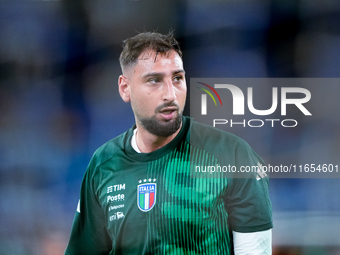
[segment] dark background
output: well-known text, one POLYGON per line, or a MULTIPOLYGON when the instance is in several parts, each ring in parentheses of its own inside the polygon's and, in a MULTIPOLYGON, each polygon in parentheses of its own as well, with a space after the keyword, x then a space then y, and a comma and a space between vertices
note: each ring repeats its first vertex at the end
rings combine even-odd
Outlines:
MULTIPOLYGON (((201 0, 79 1, 0 1, 0 227, 0 254, 33 254, 44 255, 63 254, 76 208, 81 180, 91 156, 97 147, 129 128, 134 121, 130 106, 121 100, 117 91, 117 81, 120 71, 118 59, 122 46, 122 40, 139 32, 154 30, 165 33, 173 28, 184 53, 183 58, 189 85, 189 78, 260 77, 294 78, 309 77, 338 77, 340 72, 340 2, 336 0, 259 0, 255 1, 245 0, 201 0)), ((274 212, 274 254, 340 254, 339 230, 340 222, 339 179, 301 179, 271 179, 270 189, 274 212)), ((265 157, 266 161, 279 157, 289 163, 292 155, 300 155, 308 161, 313 161, 309 148, 338 157, 340 150, 340 123, 338 108, 334 106, 334 112, 323 113, 328 116, 327 130, 315 128, 287 130, 277 130, 275 134, 265 135, 252 144, 251 132, 243 136, 255 149, 268 148, 265 157), (314 137, 312 141, 304 139, 306 133, 314 137), (290 141, 298 142, 299 146, 292 148, 290 141)), ((337 101, 339 88, 324 88, 329 91, 329 102, 337 101)), ((315 104, 314 109, 323 109, 315 104)))

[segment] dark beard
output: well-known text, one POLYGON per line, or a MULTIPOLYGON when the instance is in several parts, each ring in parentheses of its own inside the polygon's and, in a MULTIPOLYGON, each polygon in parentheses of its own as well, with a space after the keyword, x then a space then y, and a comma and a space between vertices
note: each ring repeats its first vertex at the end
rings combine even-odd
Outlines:
POLYGON ((157 119, 155 115, 149 118, 144 118, 140 119, 140 123, 142 124, 143 128, 152 134, 162 137, 168 137, 175 133, 180 128, 182 120, 182 113, 178 112, 177 117, 174 119, 167 122, 162 123, 157 119))

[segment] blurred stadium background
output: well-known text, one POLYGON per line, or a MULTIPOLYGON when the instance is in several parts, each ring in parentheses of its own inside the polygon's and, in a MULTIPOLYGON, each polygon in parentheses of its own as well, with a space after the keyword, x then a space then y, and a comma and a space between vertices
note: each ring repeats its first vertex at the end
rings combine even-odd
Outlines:
MULTIPOLYGON (((117 81, 120 70, 118 60, 123 40, 139 31, 155 30, 164 33, 173 28, 182 46, 188 81, 190 77, 278 77, 282 78, 317 77, 338 77, 340 73, 340 2, 336 0, 284 0, 199 0, 71 1, 23 1, 12 0, 0 2, 0 245, 0 254, 23 255, 46 255, 63 254, 67 241, 77 203, 81 180, 91 155, 98 146, 129 128, 134 122, 130 106, 122 102, 117 92, 117 81)), ((314 255, 340 254, 340 190, 339 179, 272 179, 269 187, 274 211, 273 254, 310 254, 314 255)), ((339 87, 327 92, 335 112, 326 114, 327 129, 314 124, 312 129, 305 125, 295 131, 280 130, 274 134, 265 134, 254 142, 251 133, 243 136, 265 160, 271 162, 274 158, 289 162, 297 157, 304 157, 311 160, 315 153, 331 154, 339 160, 340 150, 339 87)), ((321 105, 312 105, 316 109, 321 105)))

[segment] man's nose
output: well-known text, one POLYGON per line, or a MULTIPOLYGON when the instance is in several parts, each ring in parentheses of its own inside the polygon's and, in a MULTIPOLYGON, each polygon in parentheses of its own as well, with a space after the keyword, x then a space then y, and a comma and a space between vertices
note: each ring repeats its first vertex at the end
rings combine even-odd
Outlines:
POLYGON ((174 101, 176 98, 175 88, 172 82, 172 80, 169 81, 166 81, 164 85, 164 86, 163 90, 164 88, 163 99, 165 101, 174 101))

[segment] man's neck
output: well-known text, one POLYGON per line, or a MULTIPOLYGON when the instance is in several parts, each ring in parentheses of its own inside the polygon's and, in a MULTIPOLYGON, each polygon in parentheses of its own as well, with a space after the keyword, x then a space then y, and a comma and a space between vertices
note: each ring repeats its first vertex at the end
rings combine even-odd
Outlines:
POLYGON ((142 153, 147 153, 152 152, 164 146, 169 143, 176 137, 180 130, 183 123, 182 123, 180 127, 175 133, 168 137, 162 137, 152 134, 139 125, 137 125, 136 139, 137 146, 142 153))

